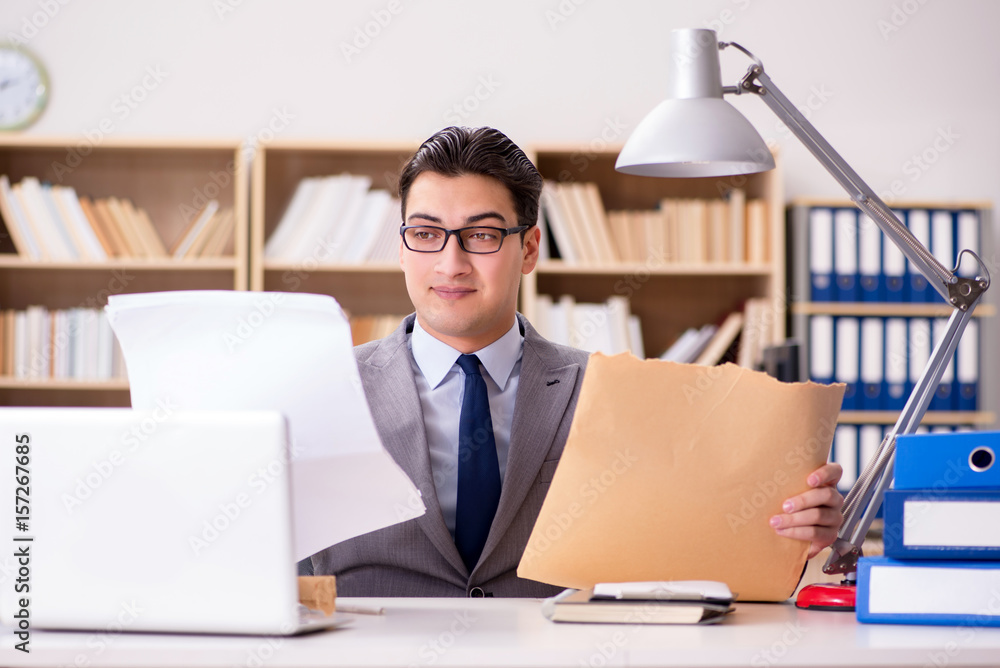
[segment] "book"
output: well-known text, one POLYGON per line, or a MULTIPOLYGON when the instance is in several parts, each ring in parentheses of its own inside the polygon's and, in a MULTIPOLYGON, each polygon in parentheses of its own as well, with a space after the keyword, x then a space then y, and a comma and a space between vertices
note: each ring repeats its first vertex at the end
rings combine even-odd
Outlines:
POLYGON ((21 207, 20 202, 16 199, 7 175, 0 175, 0 213, 17 252, 21 258, 36 260, 42 259, 42 251, 24 212, 21 207))
POLYGON ((858 561, 856 611, 858 622, 870 623, 984 626, 1000 626, 1000 607, 997 603, 997 593, 1000 589, 1000 561, 942 561, 898 560, 887 557, 863 557, 858 561))
POLYGON ((543 616, 555 622, 653 624, 704 624, 720 622, 732 609, 733 595, 724 583, 707 581, 678 581, 670 582, 603 583, 586 590, 568 589, 554 597, 544 600, 542 604, 543 616))
POLYGON ((719 363, 724 360, 727 353, 742 330, 745 316, 739 311, 734 311, 727 316, 697 359, 694 364, 711 366, 719 363))
POLYGON ((931 559, 1000 560, 1000 489, 988 490, 954 490, 945 492, 930 490, 901 490, 891 489, 886 491, 884 499, 884 555, 904 559, 931 559))

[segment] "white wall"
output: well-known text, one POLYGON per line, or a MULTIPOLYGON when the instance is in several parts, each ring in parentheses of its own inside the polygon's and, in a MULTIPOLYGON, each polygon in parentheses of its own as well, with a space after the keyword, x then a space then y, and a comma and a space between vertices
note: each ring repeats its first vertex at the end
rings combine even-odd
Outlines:
MULTIPOLYGON (((664 88, 667 31, 676 27, 713 27, 723 39, 740 42, 761 58, 772 78, 795 103, 812 106, 810 118, 876 191, 887 192, 895 183, 904 200, 1000 200, 1000 48, 996 36, 1000 4, 989 0, 716 0, 680 3, 651 0, 561 0, 486 2, 435 0, 367 0, 350 2, 311 0, 3 0, 0 10, 0 35, 18 34, 47 63, 53 90, 50 108, 29 133, 93 136, 101 124, 115 135, 247 136, 280 122, 274 110, 291 117, 279 136, 418 141, 447 124, 494 125, 520 143, 561 141, 599 144, 612 127, 625 126, 618 141, 657 103, 664 88), (367 27, 375 35, 353 55, 344 51, 367 27)), ((780 132, 772 115, 759 100, 742 98, 734 100, 763 134, 783 146, 787 196, 843 196, 838 186, 796 142, 780 132)), ((723 53, 724 83, 734 83, 749 62, 731 48, 723 53)), ((993 275, 1000 278, 1000 260, 988 257, 993 275)), ((995 352, 995 342, 985 341, 986 354, 995 352)))
MULTIPOLYGON (((520 143, 555 140, 585 143, 599 139, 608 123, 633 127, 658 100, 664 87, 666 35, 674 27, 717 27, 723 39, 738 41, 761 58, 773 79, 794 102, 813 105, 812 119, 833 144, 879 192, 898 180, 908 198, 997 200, 1000 190, 1000 125, 996 121, 1000 100, 1000 50, 996 38, 1000 4, 989 0, 841 0, 833 3, 796 0, 720 0, 678 3, 649 0, 563 0, 484 2, 433 0, 369 0, 349 2, 238 0, 4 0, 0 9, 0 35, 21 34, 48 65, 54 90, 50 108, 30 133, 75 135, 94 130, 107 118, 115 135, 233 136, 256 133, 271 120, 276 107, 294 116, 281 134, 290 137, 420 140, 447 124, 495 125, 520 143), (342 49, 378 15, 392 19, 349 62, 342 49), (933 163, 919 168, 912 159, 926 152, 933 163), (121 97, 143 98, 129 109, 121 97), (147 71, 164 73, 157 84, 147 71)), ((735 99, 766 137, 775 138, 784 148, 788 195, 841 195, 837 186, 797 144, 778 131, 774 118, 758 99, 735 99)), ((731 48, 722 54, 726 83, 733 83, 749 62, 731 48)))

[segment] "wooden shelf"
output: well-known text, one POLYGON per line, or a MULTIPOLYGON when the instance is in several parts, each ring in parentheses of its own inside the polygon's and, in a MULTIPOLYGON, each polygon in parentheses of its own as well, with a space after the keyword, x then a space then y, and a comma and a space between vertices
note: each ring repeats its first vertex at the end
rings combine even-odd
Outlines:
POLYGON ((664 198, 720 199, 735 187, 745 191, 747 199, 763 199, 767 204, 768 263, 762 265, 713 263, 695 264, 652 263, 625 263, 610 265, 575 265, 556 260, 543 261, 522 283, 522 311, 532 320, 537 296, 542 293, 557 299, 566 293, 579 302, 602 302, 614 295, 628 296, 632 313, 640 316, 645 354, 651 358, 662 354, 687 328, 720 323, 730 312, 741 309, 748 298, 768 298, 776 313, 773 343, 785 339, 784 259, 785 243, 781 168, 760 174, 713 178, 654 178, 625 175, 613 169, 621 146, 610 146, 598 152, 586 146, 542 144, 532 146, 529 153, 545 179, 557 182, 596 183, 606 210, 649 210, 658 208, 664 198))
MULTIPOLYGON (((921 423, 927 425, 992 425, 995 420, 995 413, 987 411, 928 411, 924 416, 921 423)), ((838 422, 845 424, 881 424, 890 425, 895 423, 899 416, 899 411, 841 411, 838 422)))
POLYGON ((7 376, 0 376, 0 389, 70 390, 83 391, 126 391, 130 388, 127 379, 91 380, 15 378, 7 376))
MULTIPOLYGON (((914 303, 860 302, 854 303, 842 302, 798 302, 791 305, 792 314, 811 315, 830 315, 884 317, 948 317, 954 312, 953 308, 943 303, 914 303)), ((973 317, 993 317, 996 313, 996 307, 991 304, 980 304, 973 313, 973 317)))
MULTIPOLYGON (((73 187, 78 195, 94 198, 115 197, 127 199, 146 211, 165 247, 171 248, 186 231, 193 215, 209 200, 218 200, 220 208, 231 208, 235 217, 231 256, 187 259, 114 258, 101 262, 31 261, 16 256, 10 238, 0 239, 0 304, 6 309, 22 310, 37 305, 49 310, 104 306, 109 296, 116 294, 177 290, 244 290, 248 288, 249 182, 242 139, 218 140, 160 138, 106 138, 95 144, 81 141, 79 136, 0 135, 0 172, 16 183, 29 176, 48 183, 73 187)), ((128 406, 128 381, 15 379, 0 378, 0 404, 13 405, 128 406)))

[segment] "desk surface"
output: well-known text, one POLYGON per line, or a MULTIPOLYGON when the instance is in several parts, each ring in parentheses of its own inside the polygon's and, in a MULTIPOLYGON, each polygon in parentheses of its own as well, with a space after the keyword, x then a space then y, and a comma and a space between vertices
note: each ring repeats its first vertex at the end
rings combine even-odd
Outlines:
POLYGON ((385 615, 355 615, 347 627, 294 638, 173 635, 31 631, 30 656, 13 649, 14 639, 9 628, 1 632, 0 666, 120 666, 143 667, 180 666, 244 666, 274 668, 282 666, 564 666, 568 667, 649 666, 1000 666, 1000 628, 975 628, 858 624, 851 613, 802 611, 789 604, 738 604, 735 612, 719 625, 702 626, 554 624, 543 618, 537 599, 338 599, 345 604, 383 605, 385 615))

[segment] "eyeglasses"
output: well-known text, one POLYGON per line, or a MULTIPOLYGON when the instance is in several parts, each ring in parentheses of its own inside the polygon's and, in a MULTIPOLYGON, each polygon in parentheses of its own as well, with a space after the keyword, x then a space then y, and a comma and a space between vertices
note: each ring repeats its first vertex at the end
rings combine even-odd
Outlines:
POLYGON ((491 254, 499 251, 506 237, 527 230, 530 226, 523 225, 510 228, 503 228, 479 226, 451 230, 435 226, 401 226, 400 231, 405 247, 413 252, 432 253, 443 251, 450 236, 454 235, 463 251, 474 254, 491 254))

